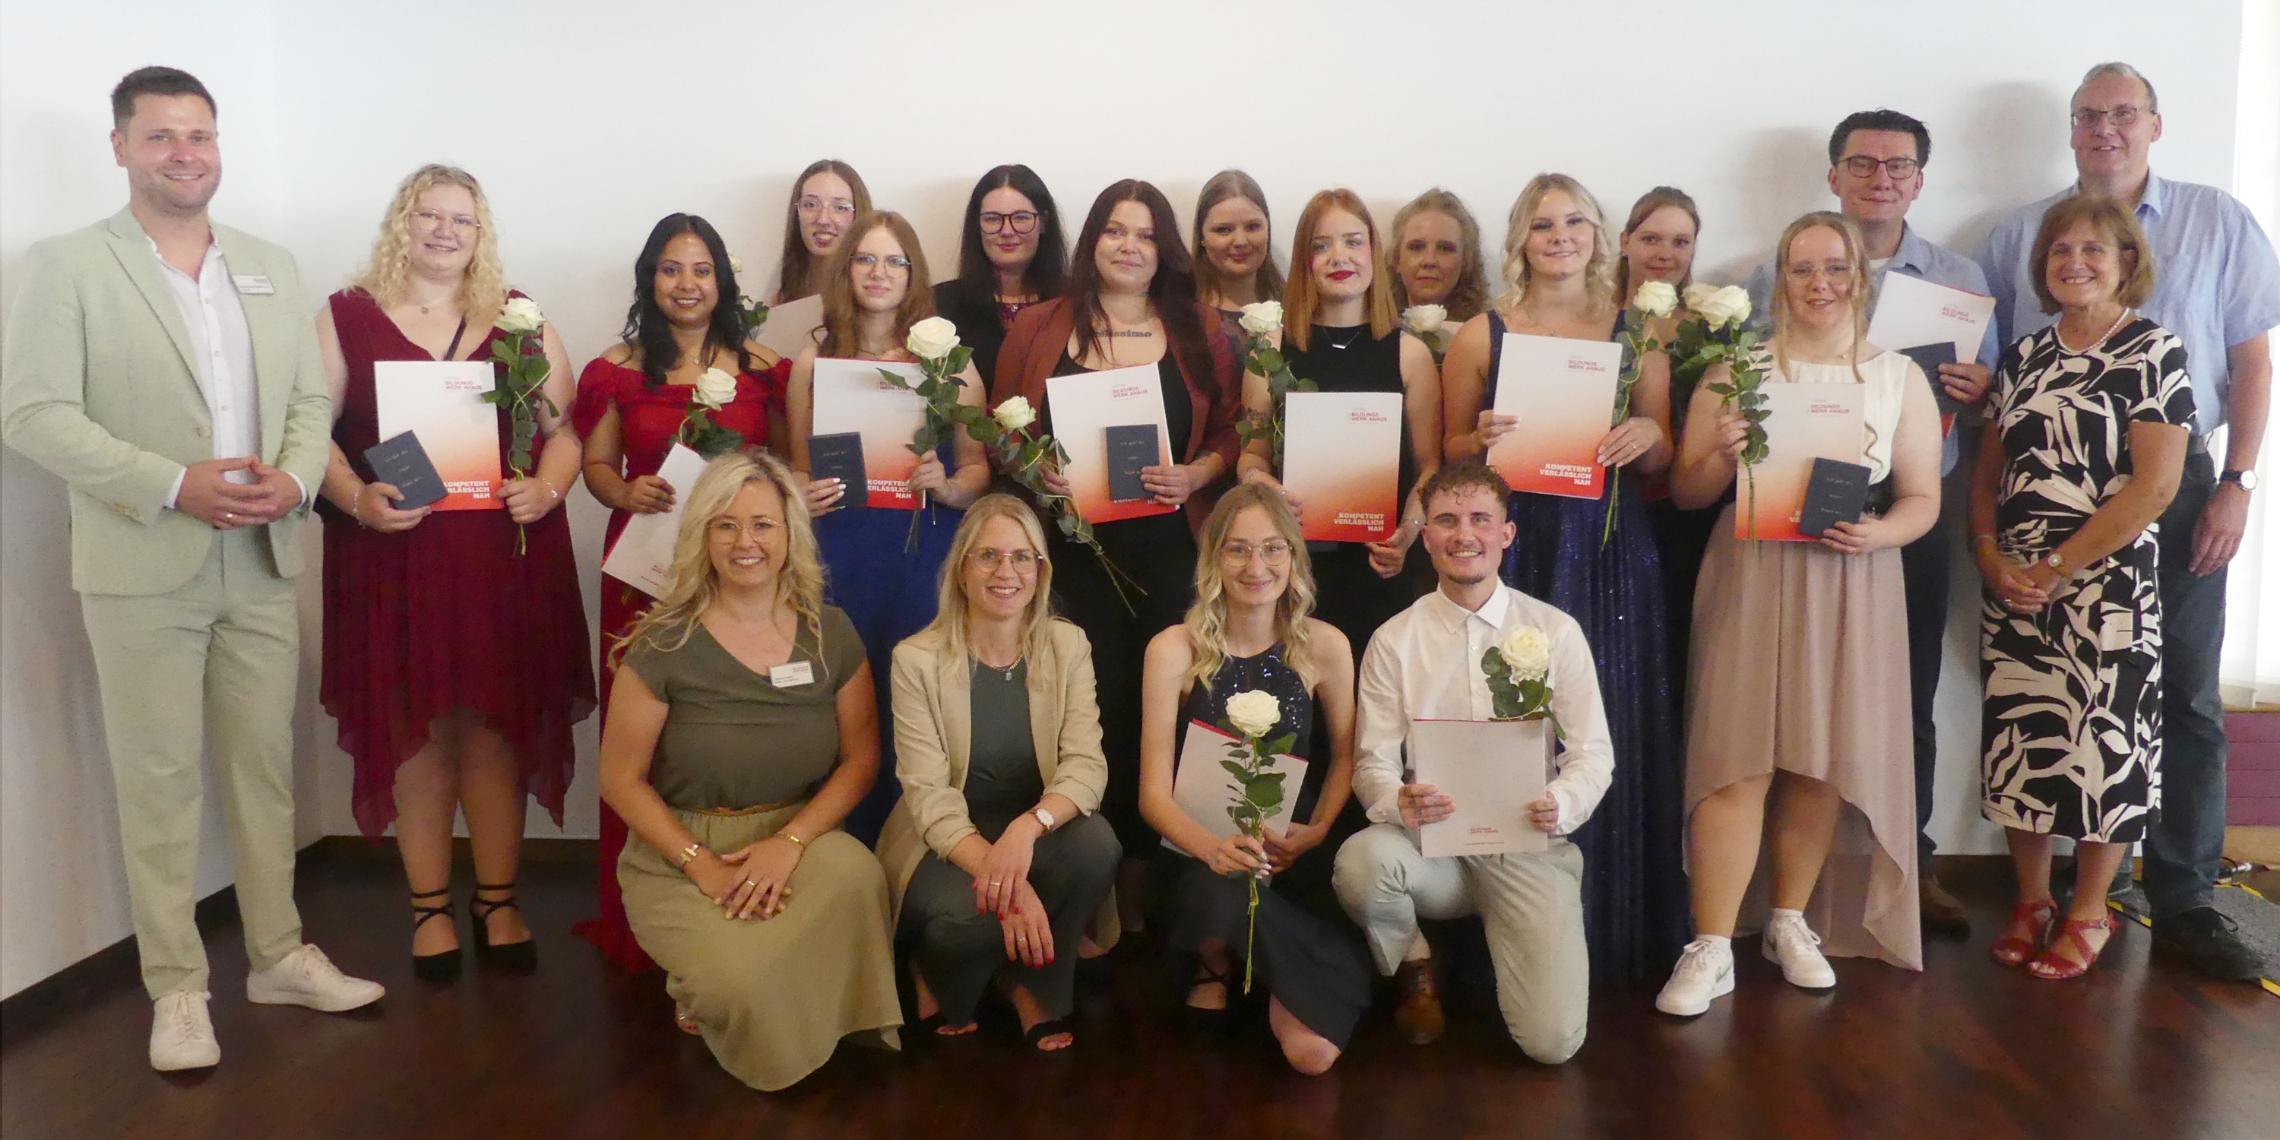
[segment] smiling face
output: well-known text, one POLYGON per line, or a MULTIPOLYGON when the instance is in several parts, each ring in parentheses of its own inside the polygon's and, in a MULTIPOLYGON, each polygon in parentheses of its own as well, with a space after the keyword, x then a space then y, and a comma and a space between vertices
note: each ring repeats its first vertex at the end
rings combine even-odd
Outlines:
POLYGON ((1369 229, 1362 219, 1343 209, 1332 208, 1323 212, 1310 239, 1308 253, 1308 270, 1312 275, 1319 295, 1325 303, 1357 300, 1365 297, 1374 277, 1373 259, 1369 229))
POLYGON ((222 168, 212 107, 200 95, 137 95, 128 123, 110 133, 116 163, 128 173, 131 200, 137 205, 152 212, 177 217, 200 217, 220 185, 222 168))
POLYGON ((1595 249, 1596 228, 1573 197, 1566 190, 1551 188, 1543 194, 1528 222, 1529 232, 1523 251, 1533 280, 1555 280, 1582 275, 1586 271, 1595 249))
POLYGON ((1401 280, 1408 304, 1442 304, 1454 290, 1465 270, 1467 254, 1462 243, 1462 229, 1457 219, 1437 210, 1426 210, 1409 218, 1396 240, 1395 272, 1401 280))
POLYGON ((1199 223, 1204 253, 1213 271, 1223 279, 1240 280, 1257 273, 1267 254, 1269 243, 1268 217, 1258 204, 1241 197, 1232 197, 1216 203, 1199 223))
POLYGON ((1271 605, 1279 601, 1289 586, 1292 561, 1292 545, 1266 509, 1252 505, 1239 511, 1229 525, 1217 553, 1224 597, 1230 605, 1271 605))
POLYGON ((1894 159, 1909 167, 1921 161, 1914 135, 1906 131, 1860 129, 1849 132, 1837 162, 1831 166, 1828 176, 1830 191, 1839 198, 1841 213, 1865 225, 1902 220, 1924 185, 1920 165, 1909 171, 1906 177, 1894 178, 1889 167, 1894 159), (1867 167, 1867 173, 1855 173, 1852 166, 1867 167))
POLYGON ((849 270, 854 296, 858 306, 866 312, 890 312, 900 308, 908 293, 913 269, 900 242, 886 225, 877 225, 863 235, 849 261, 849 270))
POLYGON ((1022 526, 1011 518, 1000 515, 986 520, 976 533, 959 571, 959 580, 972 616, 991 621, 1018 620, 1037 595, 1039 563, 1033 559, 1041 554, 1032 545, 1022 526), (1024 567, 1018 560, 1025 553, 1033 558, 1024 567))
POLYGON ((2045 283, 2052 297, 2066 308, 2076 309, 2113 303, 2130 268, 2127 256, 2112 236, 2086 218, 2072 222, 2052 240, 2045 261, 2045 283))
POLYGON ((839 240, 854 220, 856 209, 853 189, 845 179, 827 169, 812 175, 801 184, 795 198, 795 207, 803 243, 811 254, 819 258, 826 256, 835 249, 839 240))
POLYGON ((462 185, 438 184, 420 193, 406 218, 410 240, 406 255, 412 269, 424 276, 440 278, 461 275, 472 261, 480 230, 474 195, 462 185))
POLYGON ((1158 264, 1157 236, 1152 214, 1146 205, 1136 201, 1124 201, 1114 206, 1092 253, 1103 292, 1145 293, 1152 283, 1158 264))
POLYGON ((653 280, 655 302, 671 324, 686 328, 704 327, 708 324, 718 302, 718 283, 712 254, 702 239, 693 233, 683 233, 668 240, 660 254, 653 280))
POLYGON ((2143 177, 2148 164, 2151 145, 2162 136, 2161 117, 2152 111, 2146 86, 2132 77, 2104 73, 2084 84, 2074 95, 2070 109, 2073 121, 2071 140, 2079 175, 2086 178, 2143 177))
POLYGON ((723 513, 707 522, 708 558, 722 588, 754 591, 772 589, 789 550, 783 499, 775 485, 765 479, 744 483, 723 513))
POLYGON ((1020 191, 1009 187, 1001 187, 983 195, 977 222, 985 254, 993 268, 1002 273, 1017 274, 1024 272, 1037 255, 1041 236, 1039 211, 1033 201, 1020 191), (994 223, 997 227, 994 233, 989 227, 994 223))
POLYGON ((1783 273, 1787 319, 1806 331, 1827 331, 1851 322, 1855 269, 1842 234, 1827 225, 1813 225, 1792 237, 1783 273))
POLYGON ((1694 257, 1696 225, 1686 211, 1676 206, 1663 206, 1653 211, 1621 240, 1621 252, 1625 258, 1633 287, 1652 280, 1677 285, 1688 277, 1694 257))
POLYGON ((1435 570, 1443 581, 1458 586, 1476 586, 1496 576, 1516 531, 1507 518, 1506 503, 1488 486, 1466 486, 1436 493, 1426 506, 1427 522, 1422 537, 1435 570))

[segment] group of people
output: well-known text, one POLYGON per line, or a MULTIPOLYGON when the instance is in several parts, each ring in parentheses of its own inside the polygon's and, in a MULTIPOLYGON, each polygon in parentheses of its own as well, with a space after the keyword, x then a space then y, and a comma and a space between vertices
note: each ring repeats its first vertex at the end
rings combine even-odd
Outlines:
POLYGON ((1859 385, 1869 510, 1802 544, 1737 539, 1732 514, 1752 425, 1724 395, 1733 369, 1651 348, 1597 458, 1638 492, 1607 502, 1514 492, 1481 460, 1518 419, 1493 411, 1506 333, 1669 344, 1684 314, 1640 316, 1640 285, 1688 286, 1702 219, 1685 192, 1656 187, 1616 227, 1573 177, 1538 174, 1511 208, 1492 292, 1477 220, 1446 190, 1420 194, 1382 230, 1351 190, 1316 193, 1295 222, 1285 280, 1263 191, 1238 170, 1206 183, 1185 245, 1169 200, 1145 180, 1109 185, 1067 240, 1055 199, 1027 166, 992 169, 968 199, 957 274, 935 281, 915 233, 844 162, 816 162, 793 183, 774 304, 820 295, 821 326, 788 358, 759 342, 739 263, 703 217, 668 215, 640 248, 621 338, 577 374, 555 329, 505 341, 510 290, 481 184, 458 168, 423 166, 396 190, 367 264, 310 321, 291 257, 206 216, 221 175, 212 95, 176 69, 134 71, 111 98, 128 208, 32 250, 7 339, 0 421, 7 442, 70 484, 74 573, 100 680, 158 1069, 217 1063, 191 895, 203 742, 212 738, 230 813, 254 999, 345 1010, 382 996, 302 942, 292 898, 290 762, 301 520, 315 509, 324 533, 322 699, 355 766, 355 819, 372 836, 394 825, 409 892, 414 974, 448 980, 462 967, 451 880, 452 821, 463 811, 474 853, 470 940, 486 965, 530 970, 537 954, 514 898, 525 797, 563 818, 575 722, 602 710, 600 915, 579 930, 627 969, 663 966, 676 1020, 745 1083, 776 1090, 822 1066, 844 1039, 962 1038, 994 992, 1041 1053, 1071 1048, 1078 965, 1150 930, 1199 1024, 1227 1022, 1251 989, 1294 1070, 1330 1069, 1388 976, 1402 1034, 1429 1043, 1444 1026, 1437 961, 1478 915, 1506 1027, 1529 1057, 1558 1064, 1582 1045, 1592 987, 1662 980, 1657 1008, 1690 1017, 1733 989, 1732 938, 1752 931, 1793 986, 1833 988, 1832 954, 1921 968, 1921 931, 1968 932, 1929 868, 1935 687, 1957 534, 1940 524, 1943 480, 1966 459, 1969 543, 1983 579, 1983 814, 2005 828, 2020 889, 1992 956, 2052 980, 2088 971, 2114 932, 2105 901, 2131 843, 2144 841, 2155 934, 2213 977, 2253 977, 2256 960, 2210 903, 2222 842, 2224 740, 2215 679, 2226 563, 2240 540, 2266 413, 2280 268, 2248 211, 2220 191, 2151 175, 2161 118, 2152 84, 2125 64, 2099 64, 2071 99, 2078 184, 2005 217, 1975 259, 1936 247, 1906 224, 1931 155, 1925 124, 1889 109, 1847 116, 1828 140, 1833 209, 1793 221, 1749 284, 1767 383, 1859 385), (849 505, 847 486, 810 473, 817 359, 912 361, 911 328, 938 314, 972 350, 959 399, 981 408, 1025 398, 1052 431, 1048 379, 1121 367, 1159 372, 1170 455, 1141 474, 1158 514, 1095 525, 1089 545, 1055 522, 1064 474, 1018 484, 961 428, 917 463, 918 515, 849 505), (1270 378, 1247 369, 1243 306, 1279 300, 1283 360, 1319 390, 1400 394, 1399 523, 1375 543, 1307 542, 1269 439, 1237 425, 1274 414, 1270 378), (503 344, 547 361, 533 428, 498 412, 500 452, 529 451, 490 511, 412 508, 369 468, 385 362, 491 360, 503 344), (1418 835, 1457 804, 1414 774, 1411 721, 1496 716, 1482 658, 1521 634, 1542 644, 1559 747, 1527 822, 1551 838, 1543 852, 1426 857, 1418 835), (1287 827, 1232 835, 1173 794, 1188 735, 1255 715, 1261 692, 1303 766, 1287 827), (1879 284, 1893 271, 1997 297, 1987 345, 1934 375, 1864 339, 1879 284), (591 660, 563 500, 578 481, 611 512, 606 544, 639 515, 679 510, 670 572, 658 595, 603 579, 601 659, 591 660), (732 436, 690 486, 658 474, 675 442, 732 436), (2053 839, 2076 841, 2072 893, 2052 888, 2053 839))

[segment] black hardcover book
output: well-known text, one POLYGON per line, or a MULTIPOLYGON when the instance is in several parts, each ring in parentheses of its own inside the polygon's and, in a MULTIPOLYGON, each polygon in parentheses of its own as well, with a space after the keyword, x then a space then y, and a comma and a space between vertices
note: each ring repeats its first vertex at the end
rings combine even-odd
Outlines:
POLYGON ((1119 424, 1106 427, 1106 446, 1110 499, 1119 503, 1149 498, 1140 473, 1144 467, 1158 465, 1161 457, 1158 429, 1154 424, 1119 424))
POLYGON ((1941 379, 1939 365, 1958 363, 1953 343, 1940 342, 1899 350, 1921 367, 1930 383, 1939 412, 1943 415, 1953 415, 1962 412, 1964 405, 1951 396, 1941 379))
POLYGON ((413 432, 408 430, 365 449, 364 458, 375 481, 394 485, 403 497, 392 505, 399 510, 411 510, 431 505, 445 498, 447 492, 431 459, 413 432))
POLYGON ((838 478, 844 483, 845 497, 839 502, 842 508, 852 509, 863 508, 868 505, 868 486, 861 435, 857 432, 812 435, 809 439, 810 479, 838 478))
POLYGON ((1838 522, 1852 523, 1860 520, 1864 512, 1868 490, 1870 469, 1866 465, 1825 458, 1815 458, 1805 499, 1800 511, 1799 530, 1805 534, 1818 536, 1838 522))

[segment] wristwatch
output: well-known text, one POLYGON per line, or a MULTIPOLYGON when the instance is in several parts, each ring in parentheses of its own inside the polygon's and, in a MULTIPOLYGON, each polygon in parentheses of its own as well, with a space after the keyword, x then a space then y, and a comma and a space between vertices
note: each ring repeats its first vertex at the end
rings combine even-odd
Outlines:
POLYGON ((2236 484, 2244 491, 2252 492, 2258 487, 2258 478, 2256 472, 2251 470, 2226 470, 2218 476, 2219 482, 2236 484))
POLYGON ((2053 548, 2044 556, 2043 563, 2063 577, 2068 574, 2068 567, 2065 559, 2057 549, 2053 548))
POLYGON ((1037 820, 1045 831, 1049 833, 1055 828, 1056 818, 1045 808, 1041 806, 1031 812, 1033 818, 1037 820))

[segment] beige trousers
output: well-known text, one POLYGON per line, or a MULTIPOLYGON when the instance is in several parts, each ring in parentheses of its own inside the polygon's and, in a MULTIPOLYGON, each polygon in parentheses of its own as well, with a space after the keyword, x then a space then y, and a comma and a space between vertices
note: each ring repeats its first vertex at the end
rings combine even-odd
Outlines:
POLYGON ((115 779, 130 902, 144 985, 153 998, 172 992, 209 989, 207 960, 194 915, 205 745, 211 743, 233 849, 236 896, 249 958, 257 970, 274 964, 300 944, 300 919, 292 896, 295 855, 292 777, 292 718, 299 672, 297 603, 293 580, 277 577, 263 527, 221 532, 199 572, 184 585, 162 596, 82 595, 83 615, 99 677, 106 735, 115 779))

